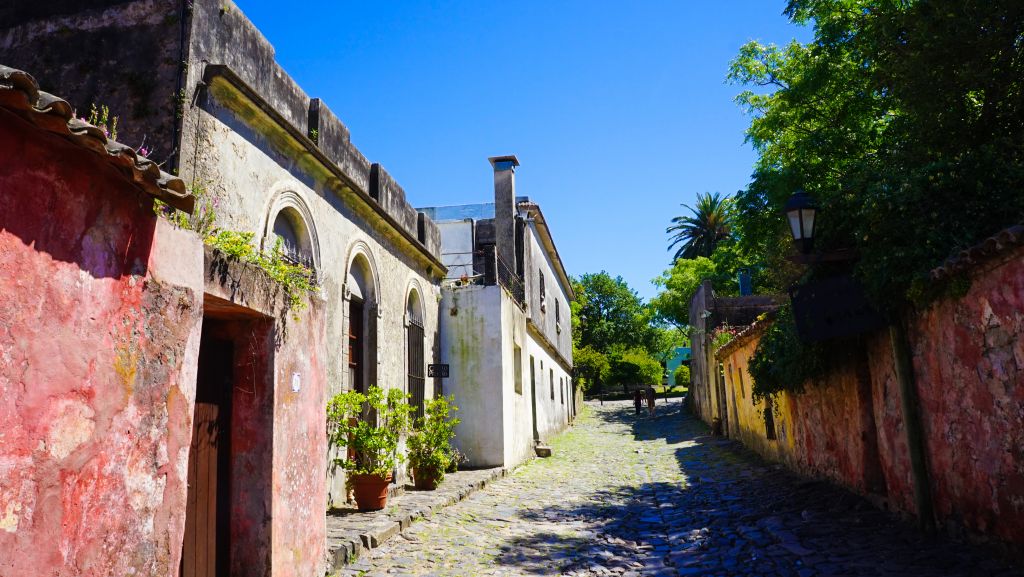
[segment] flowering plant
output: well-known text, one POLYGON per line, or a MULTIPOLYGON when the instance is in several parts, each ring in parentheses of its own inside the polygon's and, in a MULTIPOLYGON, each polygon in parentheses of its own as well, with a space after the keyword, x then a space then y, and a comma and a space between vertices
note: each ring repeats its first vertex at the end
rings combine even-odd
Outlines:
POLYGON ((740 332, 739 328, 727 325, 722 325, 714 329, 711 336, 712 346, 713 349, 718 349, 725 345, 734 339, 740 332))

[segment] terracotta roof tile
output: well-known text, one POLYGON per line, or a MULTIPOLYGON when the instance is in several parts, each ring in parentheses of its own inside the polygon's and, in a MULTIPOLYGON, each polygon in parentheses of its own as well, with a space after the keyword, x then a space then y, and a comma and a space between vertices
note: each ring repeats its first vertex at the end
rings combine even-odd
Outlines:
POLYGON ((194 198, 181 179, 160 170, 157 164, 145 157, 141 156, 131 147, 108 139, 103 130, 74 117, 74 108, 65 100, 40 90, 34 78, 24 71, 0 65, 0 107, 14 113, 42 129, 61 136, 78 146, 89 149, 101 155, 112 165, 121 169, 140 190, 180 210, 191 213, 194 207, 194 198))
POLYGON ((1000 232, 967 249, 962 251, 946 260, 943 264, 931 271, 931 277, 935 282, 968 270, 973 267, 989 260, 1013 248, 1024 245, 1024 225, 1015 225, 1000 232))

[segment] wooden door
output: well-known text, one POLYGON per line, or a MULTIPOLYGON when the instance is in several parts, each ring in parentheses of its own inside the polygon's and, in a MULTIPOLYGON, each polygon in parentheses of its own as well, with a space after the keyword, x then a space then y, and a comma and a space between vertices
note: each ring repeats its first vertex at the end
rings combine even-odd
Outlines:
POLYGON ((201 346, 192 439, 189 457, 185 531, 180 576, 185 577, 208 577, 227 576, 229 571, 230 427, 230 401, 233 349, 232 342, 204 338, 201 346))

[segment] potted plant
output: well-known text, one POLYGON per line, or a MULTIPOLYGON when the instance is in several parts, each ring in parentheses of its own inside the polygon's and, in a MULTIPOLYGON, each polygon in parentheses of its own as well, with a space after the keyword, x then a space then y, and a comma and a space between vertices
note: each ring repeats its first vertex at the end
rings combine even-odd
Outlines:
POLYGON ((453 398, 438 397, 425 403, 425 416, 416 419, 414 430, 408 438, 408 457, 414 479, 415 488, 419 490, 435 490, 444 477, 445 473, 452 465, 457 464, 458 453, 451 447, 450 442, 455 435, 454 430, 459 421, 450 415, 459 409, 453 404, 453 398))
POLYGON ((403 457, 397 453, 399 438, 408 428, 410 408, 402 391, 395 389, 385 391, 376 386, 371 386, 365 394, 354 391, 339 393, 330 400, 327 407, 327 420, 328 442, 331 447, 348 447, 347 456, 334 458, 333 465, 343 467, 349 474, 348 481, 353 490, 357 507, 361 511, 381 510, 386 506, 388 486, 392 479, 392 472, 403 457))

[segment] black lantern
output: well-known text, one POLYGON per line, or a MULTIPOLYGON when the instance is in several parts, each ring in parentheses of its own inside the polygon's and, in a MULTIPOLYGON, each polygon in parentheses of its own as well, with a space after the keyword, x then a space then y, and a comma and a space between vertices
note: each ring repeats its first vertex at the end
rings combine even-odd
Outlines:
POLYGON ((797 190, 787 201, 784 208, 790 225, 791 233, 799 251, 804 254, 810 254, 813 246, 814 228, 817 207, 810 196, 804 190, 797 190))

